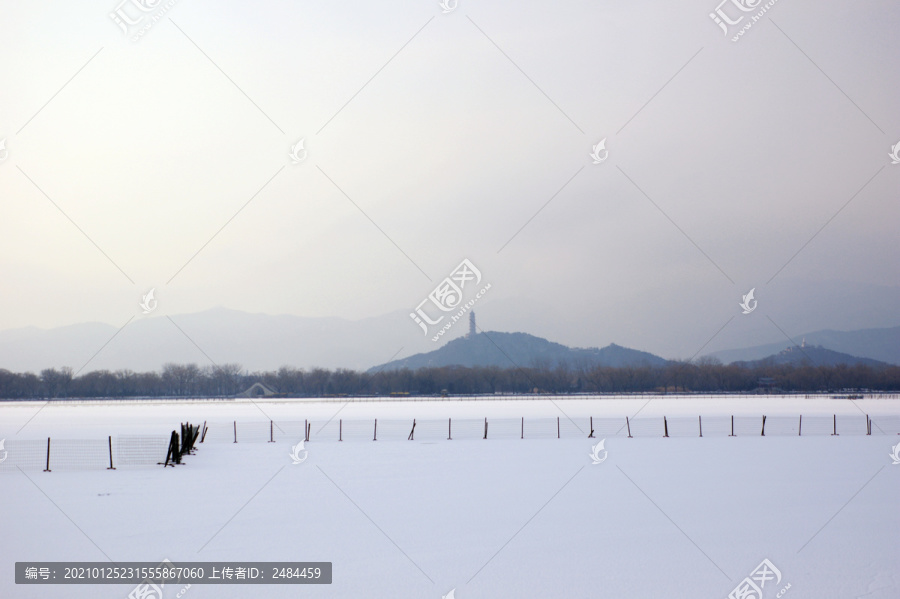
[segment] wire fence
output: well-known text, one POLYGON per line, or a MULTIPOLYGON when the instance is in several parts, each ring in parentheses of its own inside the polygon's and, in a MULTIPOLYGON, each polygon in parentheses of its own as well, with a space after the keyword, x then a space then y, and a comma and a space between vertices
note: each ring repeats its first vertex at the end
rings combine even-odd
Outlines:
POLYGON ((70 439, 24 440, 6 439, 0 452, 0 472, 24 470, 65 471, 114 469, 155 465, 165 461, 170 439, 168 435, 122 435, 101 440, 89 439, 70 439))
POLYGON ((633 418, 524 418, 419 420, 407 419, 268 421, 209 421, 206 442, 216 443, 326 441, 365 441, 515 439, 569 439, 623 436, 644 438, 655 437, 788 436, 859 435, 900 435, 900 416, 876 416, 858 415, 776 416, 647 417, 633 418))
MULTIPOLYGON (((831 436, 900 435, 900 416, 886 415, 872 417, 860 415, 775 416, 726 416, 611 418, 541 418, 425 419, 263 421, 213 421, 198 427, 182 428, 182 436, 190 432, 191 444, 182 443, 180 451, 192 454, 195 441, 210 443, 243 443, 315 441, 416 441, 511 439, 568 439, 622 437, 650 438, 655 437, 831 436)), ((166 435, 122 435, 101 440, 91 439, 4 440, 0 445, 0 472, 23 470, 63 471, 96 470, 161 465, 168 462, 173 439, 166 435)))

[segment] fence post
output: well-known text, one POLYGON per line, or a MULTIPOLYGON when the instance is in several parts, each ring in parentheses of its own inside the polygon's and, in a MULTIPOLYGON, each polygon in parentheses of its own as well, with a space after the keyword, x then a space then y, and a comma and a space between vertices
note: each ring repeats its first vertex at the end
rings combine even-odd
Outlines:
POLYGON ((179 437, 177 432, 173 430, 170 437, 170 441, 165 460, 163 463, 159 463, 165 467, 171 464, 174 468, 176 464, 181 464, 181 447, 179 443, 179 437))
POLYGON ((488 427, 488 425, 487 418, 485 418, 484 438, 485 439, 487 439, 488 427))
POLYGON ((112 451, 111 436, 108 437, 109 445, 109 458, 110 464, 109 468, 106 469, 110 470, 114 470, 113 459, 112 451))
POLYGON ((373 441, 377 441, 377 419, 376 417, 374 424, 374 434, 373 441))
POLYGON ((173 455, 175 464, 181 464, 182 457, 181 446, 179 440, 178 433, 175 431, 173 431, 173 436, 174 440, 173 447, 174 445, 173 455))
POLYGON ((871 420, 866 413, 867 425, 867 435, 870 436, 871 436, 871 420))
POLYGON ((520 439, 524 439, 524 417, 522 417, 521 420, 521 430, 520 439))
POLYGON ((667 424, 667 420, 665 416, 664 417, 664 437, 669 437, 668 433, 667 424))
POLYGON ((733 437, 735 436, 734 431, 734 417, 735 416, 731 415, 731 433, 729 436, 733 437))
MULTIPOLYGON (((158 464, 164 465, 164 468, 168 466, 170 461, 173 457, 173 439, 176 431, 172 431, 172 435, 170 437, 170 442, 169 442, 166 456, 164 462, 158 464)), ((174 466, 174 462, 172 465, 174 466)))
POLYGON ((802 436, 802 413, 799 417, 798 432, 798 436, 802 436))
POLYGON ((590 418, 590 433, 588 438, 594 438, 594 432, 592 420, 592 415, 590 418))
POLYGON ((702 416, 698 415, 699 429, 699 435, 702 439, 702 416))
POLYGON ((50 467, 49 469, 50 463, 50 444, 51 442, 50 437, 48 437, 47 444, 46 466, 44 472, 51 472, 50 467))
POLYGON ((339 441, 342 441, 342 419, 340 419, 339 422, 339 441))
POLYGON ((761 436, 765 436, 765 431, 764 433, 765 427, 766 417, 764 414, 762 417, 762 423, 761 436))
POLYGON ((632 438, 632 435, 630 429, 630 424, 629 419, 626 415, 626 424, 628 431, 628 438, 632 438))
POLYGON ((838 434, 836 431, 836 415, 833 414, 833 432, 831 436, 837 436, 838 434))
POLYGON ((206 421, 204 421, 201 435, 200 439, 200 443, 204 442, 207 430, 207 428, 206 421))
POLYGON ((236 432, 236 419, 234 422, 234 443, 237 443, 236 432))
POLYGON ((557 426, 558 440, 560 437, 560 419, 561 418, 557 417, 557 426))
POLYGON ((414 440, 414 431, 416 423, 416 420, 414 419, 412 428, 410 433, 408 437, 408 440, 414 440))
POLYGON ((452 440, 452 418, 448 418, 448 440, 452 440))

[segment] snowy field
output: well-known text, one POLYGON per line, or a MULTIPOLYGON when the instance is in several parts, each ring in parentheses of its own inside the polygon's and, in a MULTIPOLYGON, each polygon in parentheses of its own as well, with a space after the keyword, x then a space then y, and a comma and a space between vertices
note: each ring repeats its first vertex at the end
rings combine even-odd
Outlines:
POLYGON ((145 435, 167 436, 180 422, 209 423, 208 439, 176 469, 152 466, 81 470, 0 468, 0 597, 127 598, 134 585, 14 585, 15 561, 332 561, 333 584, 313 586, 166 585, 164 598, 325 597, 443 597, 454 589, 454 598, 585 597, 726 597, 767 558, 781 577, 765 581, 761 597, 821 597, 883 599, 900 597, 900 467, 889 455, 899 442, 900 400, 773 397, 733 398, 647 397, 564 400, 405 401, 345 403, 340 400, 125 402, 18 403, 0 406, 0 435, 9 451, 16 443, 145 435), (311 432, 302 463, 294 464, 290 454, 308 420, 311 432), (738 436, 728 437, 731 415, 735 415, 738 436), (604 438, 597 465, 589 455, 604 438), (761 415, 767 415, 766 436, 760 436, 761 415), (866 414, 873 419, 872 435, 866 435, 866 414), (452 442, 446 438, 450 418, 455 425, 452 442), (407 441, 413 417, 417 422, 413 441, 407 441), (484 418, 490 423, 487 441, 482 438, 484 418), (624 417, 638 430, 628 437, 624 417), (587 438, 593 416, 596 438, 587 438), (671 437, 663 438, 663 415, 671 437), (378 418, 378 442, 371 441, 378 418))

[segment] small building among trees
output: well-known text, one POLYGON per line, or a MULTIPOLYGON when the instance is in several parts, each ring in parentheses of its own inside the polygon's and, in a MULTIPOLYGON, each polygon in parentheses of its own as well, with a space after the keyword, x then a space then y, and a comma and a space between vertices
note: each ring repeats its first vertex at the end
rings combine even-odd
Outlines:
POLYGON ((242 398, 265 397, 276 395, 277 391, 262 383, 256 382, 246 390, 235 395, 235 397, 242 398))

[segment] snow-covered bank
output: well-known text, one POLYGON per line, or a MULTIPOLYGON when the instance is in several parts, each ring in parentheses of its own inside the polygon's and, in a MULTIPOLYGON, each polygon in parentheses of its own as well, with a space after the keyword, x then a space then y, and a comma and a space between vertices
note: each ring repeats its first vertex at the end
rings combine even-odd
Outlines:
MULTIPOLYGON (((436 441, 426 437, 407 442, 307 443, 308 459, 294 465, 288 442, 206 443, 179 468, 150 467, 113 471, 0 473, 0 524, 5 542, 0 545, 0 597, 127 598, 131 586, 16 586, 12 576, 14 561, 194 560, 332 561, 334 584, 320 587, 192 585, 184 598, 304 597, 439 597, 456 588, 455 597, 725 597, 766 558, 780 570, 782 580, 765 584, 764 599, 791 585, 783 597, 860 597, 884 599, 900 596, 898 553, 900 467, 888 456, 900 436, 873 435, 662 438, 612 436, 605 439, 598 465, 590 456, 599 439, 436 441)), ((659 399, 642 400, 467 402, 358 404, 289 402, 98 406, 49 405, 34 416, 37 405, 0 407, 0 437, 15 438, 15 431, 34 415, 18 437, 167 433, 180 421, 266 421, 261 409, 277 420, 347 418, 534 418, 556 418, 562 409, 576 417, 646 416, 808 415, 898 415, 896 402, 752 397, 728 402, 659 399)), ((180 587, 168 586, 165 599, 174 598, 180 587)))

